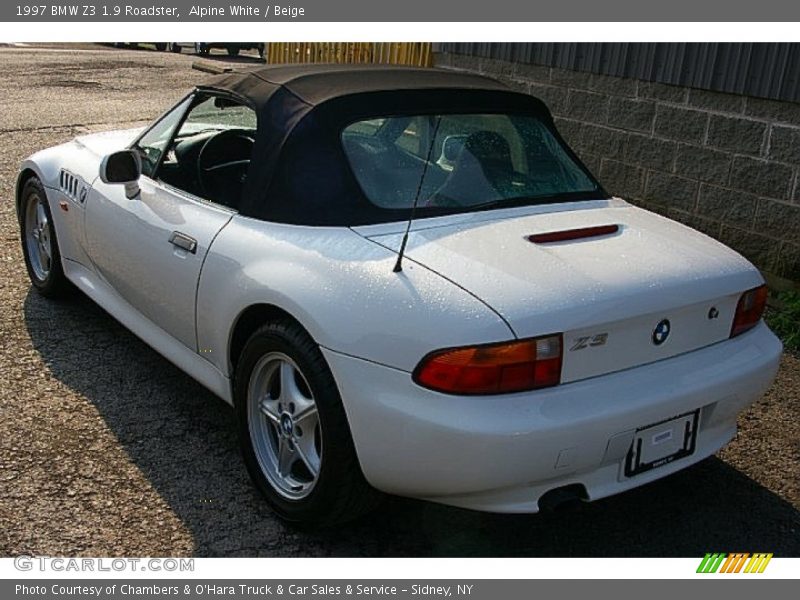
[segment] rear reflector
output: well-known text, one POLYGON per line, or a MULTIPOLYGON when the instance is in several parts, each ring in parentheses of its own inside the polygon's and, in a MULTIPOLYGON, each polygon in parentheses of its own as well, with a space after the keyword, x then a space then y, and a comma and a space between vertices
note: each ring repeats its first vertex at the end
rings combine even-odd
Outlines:
POLYGON ((753 328, 762 318, 766 305, 768 290, 766 284, 747 291, 743 293, 738 302, 731 330, 730 337, 734 337, 743 333, 753 328))
POLYGON ((527 239, 533 243, 542 244, 559 242, 613 234, 619 232, 619 225, 614 224, 612 225, 606 225, 557 231, 530 235, 527 239))
POLYGON ((414 381, 424 387, 443 393, 465 395, 483 395, 511 393, 553 386, 560 383, 562 360, 562 334, 547 336, 517 341, 436 351, 426 356, 415 369, 413 376, 414 381))

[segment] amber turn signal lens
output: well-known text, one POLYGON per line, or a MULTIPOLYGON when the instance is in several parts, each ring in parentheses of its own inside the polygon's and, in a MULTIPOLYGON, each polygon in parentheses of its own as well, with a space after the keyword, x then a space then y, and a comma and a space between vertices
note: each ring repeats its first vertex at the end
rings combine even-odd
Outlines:
POLYGON ((424 358, 414 371, 413 378, 419 385, 442 393, 468 395, 485 395, 518 392, 552 386, 560 383, 562 360, 562 334, 547 336, 510 342, 435 351, 424 358))

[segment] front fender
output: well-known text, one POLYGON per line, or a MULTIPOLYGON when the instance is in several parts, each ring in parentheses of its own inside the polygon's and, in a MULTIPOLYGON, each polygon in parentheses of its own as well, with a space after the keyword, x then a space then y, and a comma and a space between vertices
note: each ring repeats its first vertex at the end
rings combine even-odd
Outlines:
POLYGON ((198 348, 201 354, 225 374, 232 374, 228 353, 232 328, 243 311, 255 304, 273 305, 292 315, 321 346, 345 354, 365 359, 410 372, 425 354, 438 348, 513 339, 513 334, 504 321, 480 300, 423 266, 407 261, 401 274, 392 272, 396 253, 363 238, 347 228, 306 227, 268 223, 237 215, 222 231, 212 245, 200 276, 197 299, 198 348))
POLYGON ((46 188, 55 189, 58 185, 59 168, 56 153, 50 152, 56 148, 51 148, 39 152, 25 159, 20 166, 16 181, 15 192, 16 207, 18 212, 22 198, 22 188, 29 178, 33 176, 40 180, 46 188))
POLYGON ((59 187, 60 170, 65 169, 85 182, 90 187, 99 175, 100 162, 105 155, 116 150, 124 148, 141 132, 141 128, 135 129, 119 130, 90 134, 77 137, 65 143, 47 148, 35 153, 23 161, 17 180, 17 199, 24 179, 32 172, 38 177, 47 188, 55 189, 59 187))
POLYGON ((27 169, 33 171, 47 188, 57 189, 59 185, 60 170, 65 169, 83 180, 87 185, 91 185, 98 176, 100 160, 98 156, 76 141, 72 141, 48 148, 35 153, 23 161, 17 181, 18 187, 27 169))
POLYGON ((43 184, 52 216, 62 258, 76 261, 83 264, 89 264, 83 245, 84 201, 92 184, 98 175, 98 158, 73 141, 37 152, 23 161, 17 178, 16 197, 16 207, 19 214, 22 188, 30 176, 36 176, 43 184), (70 174, 70 185, 62 186, 61 174, 63 170, 70 174))

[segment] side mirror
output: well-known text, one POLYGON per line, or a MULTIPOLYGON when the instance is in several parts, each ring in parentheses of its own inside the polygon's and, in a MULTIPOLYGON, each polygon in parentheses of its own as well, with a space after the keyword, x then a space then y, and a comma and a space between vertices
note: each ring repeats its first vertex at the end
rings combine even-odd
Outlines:
POLYGON ((109 184, 123 184, 125 188, 126 197, 130 199, 134 198, 139 194, 140 190, 138 184, 138 180, 142 172, 141 159, 137 151, 132 150, 121 150, 106 156, 101 162, 99 175, 103 182, 109 184))

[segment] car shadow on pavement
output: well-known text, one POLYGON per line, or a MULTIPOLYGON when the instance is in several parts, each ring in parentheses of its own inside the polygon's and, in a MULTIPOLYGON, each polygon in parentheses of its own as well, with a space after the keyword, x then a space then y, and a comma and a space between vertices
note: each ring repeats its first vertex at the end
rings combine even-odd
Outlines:
POLYGON ((335 530, 305 531, 284 525, 274 517, 251 485, 240 459, 231 409, 136 338, 82 294, 61 302, 49 302, 30 290, 24 302, 24 319, 32 340, 52 376, 95 407, 124 453, 190 532, 197 556, 380 556, 676 556, 699 557, 710 551, 762 551, 784 556, 800 556, 800 513, 788 502, 721 460, 714 457, 673 476, 615 497, 537 515, 489 515, 400 498, 389 498, 371 516, 335 530))

